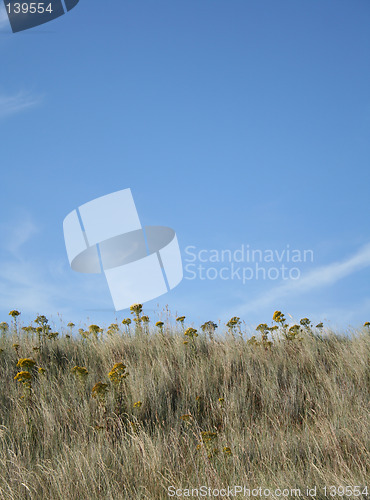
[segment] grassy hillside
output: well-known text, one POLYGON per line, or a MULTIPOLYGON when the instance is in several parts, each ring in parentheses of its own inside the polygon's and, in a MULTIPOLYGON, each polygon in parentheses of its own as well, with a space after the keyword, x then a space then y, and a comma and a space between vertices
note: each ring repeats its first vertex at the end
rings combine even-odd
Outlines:
POLYGON ((370 330, 368 325, 350 337, 340 336, 302 320, 300 325, 288 327, 282 314, 274 314, 274 327, 260 324, 254 338, 247 340, 238 318, 232 318, 224 332, 210 321, 195 331, 181 318, 172 329, 165 324, 150 325, 139 307, 133 307, 132 324, 112 325, 104 331, 93 325, 85 331, 75 332, 72 325, 57 333, 49 329, 47 319, 41 316, 33 326, 21 328, 15 310, 8 326, 0 324, 0 499, 55 499, 68 500, 113 499, 164 499, 173 497, 175 487, 184 496, 192 494, 186 488, 212 488, 198 491, 199 497, 215 498, 219 489, 238 486, 256 491, 238 493, 230 498, 310 498, 305 489, 317 487, 315 498, 343 498, 341 487, 359 487, 350 498, 365 498, 370 474, 370 362, 370 330), (279 495, 276 488, 301 490, 279 495))

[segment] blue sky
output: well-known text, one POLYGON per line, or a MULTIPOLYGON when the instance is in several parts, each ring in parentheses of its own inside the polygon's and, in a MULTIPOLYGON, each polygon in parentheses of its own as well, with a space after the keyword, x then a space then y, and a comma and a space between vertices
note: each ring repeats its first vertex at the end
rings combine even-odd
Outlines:
MULTIPOLYGON (((215 0, 98 2, 81 0, 77 7, 61 18, 29 31, 12 34, 2 4, 0 12, 0 132, 2 205, 0 219, 0 299, 1 321, 8 320, 9 309, 20 309, 24 322, 42 313, 56 320, 108 323, 127 316, 127 310, 115 314, 104 275, 81 275, 70 270, 64 244, 62 221, 69 212, 85 202, 120 189, 131 188, 142 225, 166 225, 176 230, 184 261, 184 280, 168 294, 145 304, 145 310, 161 312, 167 303, 173 314, 183 314, 196 325, 209 320, 225 322, 236 314, 252 326, 269 320, 277 308, 296 321, 305 316, 330 325, 359 326, 370 319, 369 161, 370 157, 370 2, 335 0, 304 2, 296 0, 215 0), (284 264, 299 269, 299 279, 251 279, 243 284, 242 279, 189 279, 186 247, 235 251, 242 246, 280 252, 286 248, 313 251, 313 261, 284 264)), ((206 262, 206 268, 220 268, 231 264, 206 262)), ((268 269, 282 263, 259 263, 268 269)))

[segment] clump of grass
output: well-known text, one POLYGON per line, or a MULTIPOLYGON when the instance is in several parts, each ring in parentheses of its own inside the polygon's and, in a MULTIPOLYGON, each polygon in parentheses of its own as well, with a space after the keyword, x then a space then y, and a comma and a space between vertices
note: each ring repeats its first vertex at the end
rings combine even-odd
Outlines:
POLYGON ((140 307, 134 307, 135 335, 127 335, 131 321, 123 323, 126 331, 120 332, 117 324, 111 324, 105 333, 96 329, 96 343, 91 328, 87 339, 73 333, 74 324, 67 325, 70 336, 51 338, 45 332, 47 323, 40 321, 40 343, 37 347, 29 330, 19 330, 16 324, 2 330, 1 342, 0 443, 0 490, 6 498, 34 499, 51 498, 78 500, 97 499, 168 499, 168 487, 183 488, 204 484, 214 488, 235 484, 248 484, 248 488, 300 488, 304 492, 307 485, 316 485, 321 492, 323 486, 360 485, 362 492, 370 473, 369 430, 370 426, 369 409, 370 324, 349 336, 335 334, 319 323, 316 327, 307 317, 290 326, 281 311, 275 311, 272 322, 258 325, 254 336, 247 340, 239 318, 234 317, 216 337, 216 323, 208 322, 201 326, 202 335, 193 327, 184 328, 184 317, 178 320, 181 328, 166 327, 166 335, 160 335, 161 325, 150 327, 140 307))

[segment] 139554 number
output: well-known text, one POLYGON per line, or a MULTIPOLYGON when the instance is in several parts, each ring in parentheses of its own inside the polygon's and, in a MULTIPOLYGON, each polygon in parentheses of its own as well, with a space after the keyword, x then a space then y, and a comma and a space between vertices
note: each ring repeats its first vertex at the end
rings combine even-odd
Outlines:
POLYGON ((39 3, 34 2, 32 3, 18 3, 10 4, 12 3, 5 4, 9 14, 28 14, 28 13, 32 14, 39 13, 37 14, 50 13, 54 12, 53 11, 51 3, 39 3))

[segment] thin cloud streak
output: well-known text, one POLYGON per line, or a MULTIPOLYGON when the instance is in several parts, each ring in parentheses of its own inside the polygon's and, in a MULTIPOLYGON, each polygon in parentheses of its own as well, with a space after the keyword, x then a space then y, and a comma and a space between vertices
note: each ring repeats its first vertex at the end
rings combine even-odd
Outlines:
POLYGON ((0 244, 0 250, 10 253, 14 257, 20 258, 19 253, 23 246, 31 239, 40 232, 40 229, 34 221, 29 213, 24 210, 18 210, 19 214, 8 221, 0 223, 0 229, 2 236, 0 244))
POLYGON ((70 318, 85 304, 84 297, 89 297, 88 306, 92 308, 104 307, 108 297, 105 283, 103 279, 91 281, 75 280, 66 263, 65 267, 66 273, 57 279, 50 271, 53 266, 53 262, 31 262, 24 258, 20 260, 9 259, 0 261, 0 300, 3 311, 17 309, 26 314, 34 315, 39 313, 52 314, 67 314, 70 318))
POLYGON ((343 325, 347 325, 351 326, 351 322, 355 321, 355 325, 352 325, 356 328, 363 326, 364 322, 368 320, 370 307, 370 297, 366 297, 360 302, 355 304, 351 304, 351 307, 345 308, 339 308, 335 307, 322 310, 320 316, 320 321, 324 320, 325 324, 329 324, 330 328, 339 330, 343 325), (337 319, 339 318, 341 324, 336 324, 338 323, 337 319), (334 320, 330 319, 334 317, 334 320), (357 318, 362 318, 360 320, 357 318))
MULTIPOLYGON (((21 91, 14 95, 8 95, 0 94, 0 119, 20 112, 39 104, 40 100, 38 97, 33 96, 28 93, 21 91)), ((0 22, 1 24, 1 17, 0 22)))
POLYGON ((296 295, 311 291, 315 289, 327 286, 332 285, 341 279, 369 266, 370 266, 370 244, 367 244, 351 257, 343 261, 333 263, 326 266, 322 266, 317 268, 303 276, 299 280, 286 282, 240 307, 237 314, 243 315, 254 312, 277 302, 277 300, 292 294, 296 295))
POLYGON ((35 235, 39 232, 39 229, 34 223, 31 219, 26 219, 12 229, 10 233, 6 243, 6 247, 11 253, 16 254, 25 243, 35 235))
POLYGON ((46 259, 29 257, 29 244, 35 235, 41 234, 41 240, 38 244, 42 245, 43 230, 30 214, 22 210, 18 210, 19 214, 11 220, 0 224, 0 229, 2 236, 0 243, 0 298, 1 310, 5 312, 14 309, 18 309, 24 314, 33 316, 38 313, 63 313, 70 316, 85 305, 84 297, 89 297, 87 303, 92 309, 104 306, 109 297, 103 277, 95 279, 78 279, 74 272, 69 269, 67 255, 59 256, 54 255, 46 259))

